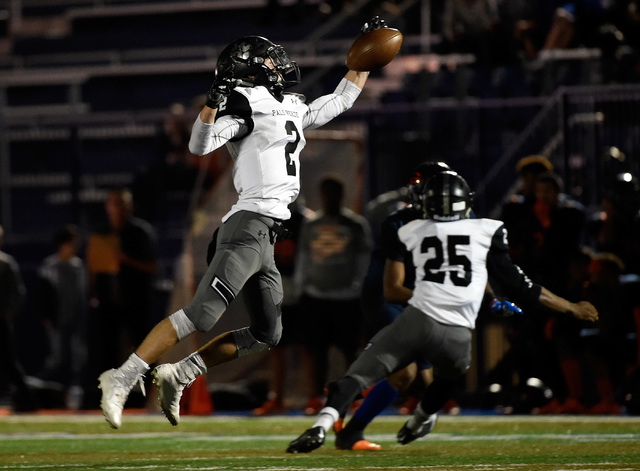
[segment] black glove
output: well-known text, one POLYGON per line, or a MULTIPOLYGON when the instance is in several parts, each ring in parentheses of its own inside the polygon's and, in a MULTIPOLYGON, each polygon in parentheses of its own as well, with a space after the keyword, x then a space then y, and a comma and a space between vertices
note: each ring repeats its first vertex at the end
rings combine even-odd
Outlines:
POLYGON ((365 23, 361 29, 361 33, 366 33, 376 29, 385 28, 387 27, 385 20, 380 18, 379 16, 374 16, 371 20, 365 23))
POLYGON ((207 94, 206 106, 213 109, 217 109, 223 100, 230 95, 231 91, 238 85, 238 81, 230 77, 221 77, 217 75, 207 94))

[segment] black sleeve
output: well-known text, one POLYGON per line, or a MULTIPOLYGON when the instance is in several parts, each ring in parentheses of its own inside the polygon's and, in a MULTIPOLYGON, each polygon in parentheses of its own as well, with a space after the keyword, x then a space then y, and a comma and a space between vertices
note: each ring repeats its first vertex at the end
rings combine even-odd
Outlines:
MULTIPOLYGON (((220 107, 216 115, 216 120, 223 116, 230 116, 243 119, 249 129, 247 134, 251 133, 254 127, 254 123, 252 117, 252 110, 249 101, 246 96, 234 90, 227 98, 225 104, 220 107)), ((231 139, 231 141, 236 141, 247 135, 245 135, 231 139)))
POLYGON ((512 300, 527 303, 537 303, 542 287, 534 282, 522 271, 520 267, 514 264, 508 253, 507 234, 503 224, 496 231, 492 239, 491 247, 487 256, 487 270, 491 281, 492 287, 497 288, 504 293, 512 300), (500 286, 493 286, 497 283, 500 286))

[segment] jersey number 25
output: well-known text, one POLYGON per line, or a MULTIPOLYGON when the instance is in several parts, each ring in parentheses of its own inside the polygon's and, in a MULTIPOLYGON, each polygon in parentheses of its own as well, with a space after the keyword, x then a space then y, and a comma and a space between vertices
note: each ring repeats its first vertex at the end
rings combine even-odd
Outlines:
POLYGON ((452 283, 456 286, 468 286, 471 282, 471 262, 468 257, 457 253, 456 247, 462 245, 469 245, 471 238, 467 235, 450 235, 447 237, 446 248, 450 270, 441 270, 444 263, 444 254, 445 248, 442 241, 438 237, 432 236, 424 238, 421 244, 421 253, 428 253, 430 249, 434 249, 435 256, 427 259, 424 265, 424 280, 443 284, 448 273, 452 283), (465 275, 460 276, 459 266, 461 266, 465 275))

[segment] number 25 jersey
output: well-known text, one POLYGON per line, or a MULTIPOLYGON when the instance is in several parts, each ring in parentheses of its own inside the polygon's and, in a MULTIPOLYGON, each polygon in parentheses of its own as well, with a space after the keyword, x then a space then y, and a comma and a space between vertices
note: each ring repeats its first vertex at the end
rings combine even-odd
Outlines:
POLYGON ((541 287, 533 283, 526 276, 509 258, 506 231, 501 221, 490 219, 466 219, 448 222, 438 222, 427 219, 420 219, 408 223, 398 230, 398 237, 411 253, 416 270, 416 285, 409 303, 442 324, 462 326, 474 329, 476 320, 484 295, 489 273, 512 295, 527 301, 537 300, 541 287))

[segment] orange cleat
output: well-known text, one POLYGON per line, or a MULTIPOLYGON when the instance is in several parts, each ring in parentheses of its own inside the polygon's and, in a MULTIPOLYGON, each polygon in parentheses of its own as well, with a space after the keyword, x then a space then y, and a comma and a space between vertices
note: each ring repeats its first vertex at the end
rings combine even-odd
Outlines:
POLYGON ((365 439, 363 435, 363 431, 347 432, 344 428, 342 431, 336 434, 335 445, 338 450, 372 451, 377 451, 381 449, 380 445, 371 442, 365 439))
POLYGON ((354 443, 350 449, 356 451, 377 451, 381 450, 381 446, 378 444, 373 443, 368 441, 369 440, 360 440, 355 443, 354 443))

